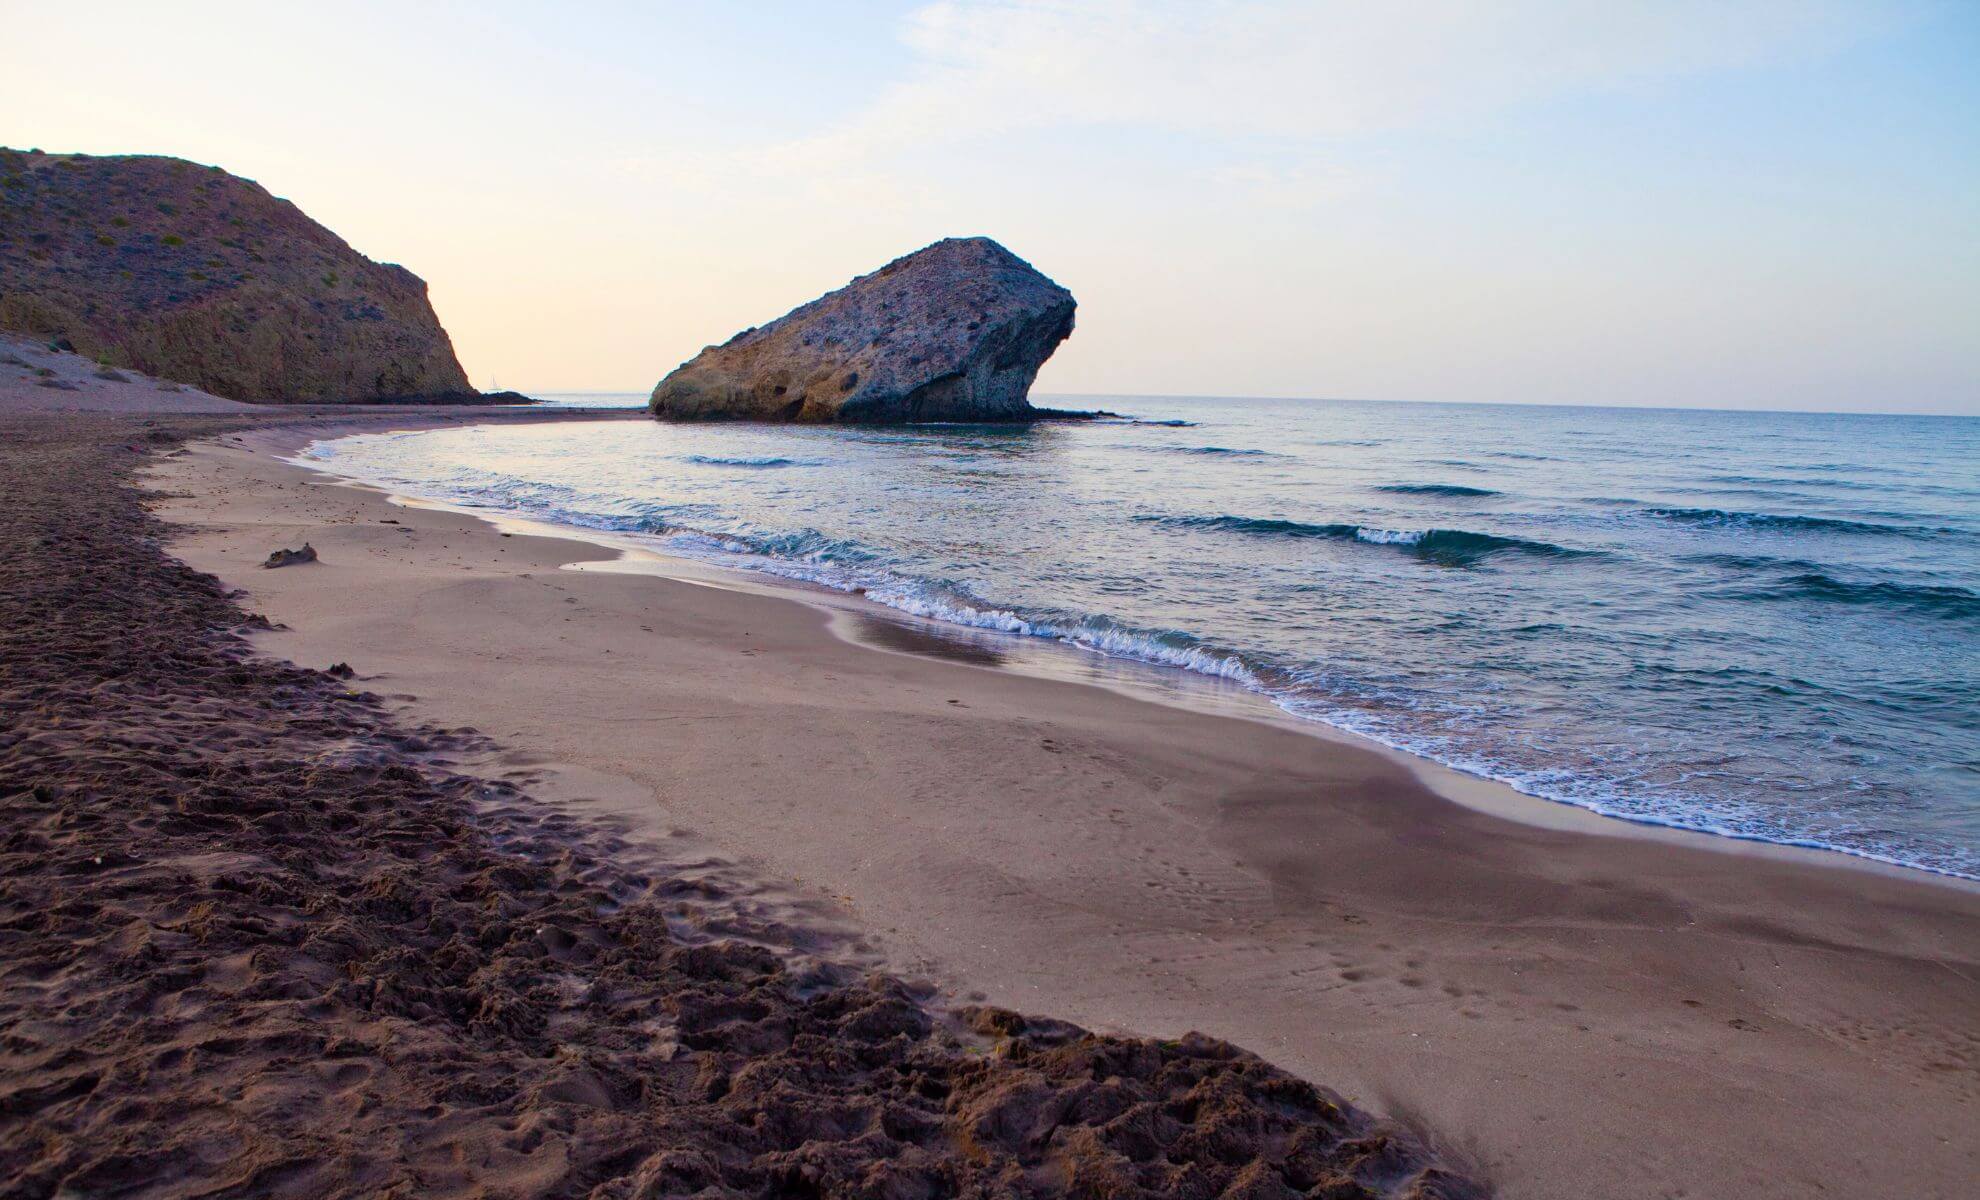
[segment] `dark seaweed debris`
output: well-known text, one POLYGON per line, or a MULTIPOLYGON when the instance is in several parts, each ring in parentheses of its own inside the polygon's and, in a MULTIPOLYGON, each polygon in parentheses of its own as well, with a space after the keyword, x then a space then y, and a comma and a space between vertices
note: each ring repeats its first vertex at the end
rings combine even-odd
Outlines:
POLYGON ((1289 1196, 1454 1198, 1479 1194, 1401 1132, 1221 1041, 1111 1038, 998 1010, 935 1011, 900 981, 774 950, 750 930, 701 918, 714 896, 696 881, 633 870, 608 830, 549 814, 503 786, 436 766, 429 751, 465 746, 467 732, 406 728, 342 678, 256 657, 242 633, 254 624, 216 582, 168 558, 127 477, 147 449, 241 423, 69 417, 0 423, 0 1089, 0 1194, 27 1197, 112 1194, 357 1196, 492 1192, 575 1197, 1289 1196))

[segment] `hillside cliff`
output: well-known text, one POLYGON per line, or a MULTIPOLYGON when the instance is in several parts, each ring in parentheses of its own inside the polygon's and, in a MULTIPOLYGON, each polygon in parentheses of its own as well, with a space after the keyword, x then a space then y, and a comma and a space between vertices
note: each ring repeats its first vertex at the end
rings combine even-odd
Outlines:
POLYGON ((372 262, 290 203, 220 169, 168 157, 59 155, 0 149, 0 327, 33 334, 108 363, 193 385, 220 397, 261 402, 357 402, 411 398, 468 399, 476 397, 428 300, 424 282, 401 266, 372 262))

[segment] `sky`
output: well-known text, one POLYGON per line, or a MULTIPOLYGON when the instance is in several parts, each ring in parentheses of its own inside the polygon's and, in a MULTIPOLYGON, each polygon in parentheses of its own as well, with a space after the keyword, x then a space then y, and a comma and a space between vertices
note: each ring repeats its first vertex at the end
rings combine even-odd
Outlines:
POLYGON ((1079 327, 1039 376, 1039 393, 1289 396, 1980 414, 1980 0, 1393 0, 1350 3, 946 0, 940 3, 118 3, 0 0, 11 51, 0 99, 0 145, 56 151, 174 154, 257 180, 374 257, 420 274, 474 382, 530 390, 644 391, 694 353, 945 235, 990 235, 1075 293, 1079 327))

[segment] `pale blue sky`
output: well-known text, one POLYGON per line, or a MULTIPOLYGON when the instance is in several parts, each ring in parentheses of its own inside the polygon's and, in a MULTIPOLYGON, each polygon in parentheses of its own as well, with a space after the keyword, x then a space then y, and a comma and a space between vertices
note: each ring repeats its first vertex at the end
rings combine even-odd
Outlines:
POLYGON ((1080 329, 1041 375, 1040 390, 1980 412, 1980 4, 1862 0, 1310 3, 580 4, 68 4, 0 1, 12 53, 0 144, 63 150, 175 153, 258 179, 373 255, 422 274, 474 380, 521 387, 643 390, 687 355, 939 236, 988 233, 1074 290, 1080 329))

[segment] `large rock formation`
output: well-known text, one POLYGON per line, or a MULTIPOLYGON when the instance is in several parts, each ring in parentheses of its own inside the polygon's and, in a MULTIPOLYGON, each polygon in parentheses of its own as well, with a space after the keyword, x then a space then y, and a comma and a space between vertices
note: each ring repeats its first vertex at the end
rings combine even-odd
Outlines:
POLYGON ((1026 396, 1040 366, 1073 329, 1075 302, 1070 293, 989 238, 946 239, 907 255, 762 327, 746 330, 720 346, 711 346, 663 379, 652 395, 650 410, 661 418, 870 423, 1027 420, 1047 414, 1031 407, 1026 396))
POLYGON ((477 398, 427 298, 425 283, 402 267, 372 262, 286 201, 222 170, 167 157, 57 155, 0 149, 0 327, 31 333, 109 363, 194 385, 212 394, 239 400, 290 402, 368 401, 417 397, 454 400, 477 398))

